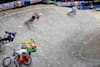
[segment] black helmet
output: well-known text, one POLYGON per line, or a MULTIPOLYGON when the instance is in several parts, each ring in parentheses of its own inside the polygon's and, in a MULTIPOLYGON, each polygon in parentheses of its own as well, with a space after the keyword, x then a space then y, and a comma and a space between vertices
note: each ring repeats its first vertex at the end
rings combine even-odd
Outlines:
POLYGON ((5 33, 8 33, 8 31, 5 31, 5 33))
POLYGON ((21 49, 26 49, 26 45, 22 45, 21 49))
POLYGON ((24 54, 26 54, 26 52, 21 53, 24 54))

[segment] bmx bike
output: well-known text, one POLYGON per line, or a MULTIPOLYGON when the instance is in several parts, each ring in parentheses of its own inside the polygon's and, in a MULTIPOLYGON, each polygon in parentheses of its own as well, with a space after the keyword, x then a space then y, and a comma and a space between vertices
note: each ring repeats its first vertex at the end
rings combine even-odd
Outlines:
MULTIPOLYGON (((5 57, 2 62, 3 67, 10 67, 11 63, 14 63, 15 67, 20 67, 20 66, 16 61, 16 59, 18 55, 16 54, 16 50, 14 49, 11 57, 5 57)), ((23 63, 23 65, 30 65, 32 63, 32 59, 30 55, 28 55, 29 57, 28 62, 23 63)))

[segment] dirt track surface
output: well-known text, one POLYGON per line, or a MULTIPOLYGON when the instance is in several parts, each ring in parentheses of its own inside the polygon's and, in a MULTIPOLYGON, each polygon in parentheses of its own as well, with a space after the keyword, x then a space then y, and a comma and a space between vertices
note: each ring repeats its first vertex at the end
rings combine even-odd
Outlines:
MULTIPOLYGON (((10 43, 4 46, 5 50, 2 52, 0 52, 0 67, 2 67, 2 61, 5 55, 10 56, 12 52, 13 48, 20 48, 21 44, 20 43, 22 42, 29 41, 29 40, 32 36, 36 42, 38 47, 37 52, 33 53, 32 56, 33 61, 31 65, 26 67, 99 67, 99 61, 100 55, 98 55, 100 50, 98 45, 97 46, 96 45, 97 41, 96 44, 94 41, 97 39, 99 44, 100 28, 100 24, 98 23, 96 23, 96 19, 86 11, 78 11, 78 14, 74 16, 68 16, 67 13, 72 10, 70 8, 62 7, 58 7, 50 5, 34 5, 36 6, 31 6, 8 11, 3 12, 6 15, 1 16, 0 19, 0 36, 3 36, 5 30, 13 32, 17 32, 16 38, 15 39, 13 43, 10 43), (43 15, 41 16, 39 21, 36 20, 33 24, 31 24, 28 26, 24 25, 24 22, 28 20, 34 13, 35 12, 42 13, 43 15), (93 46, 97 47, 98 46, 98 48, 90 47, 88 46, 93 46), (92 44, 90 43, 93 42, 92 44), (98 61, 97 59, 98 57, 98 61), (94 39, 95 37, 95 40, 94 39)), ((2 14, 2 12, 0 13, 2 14)))

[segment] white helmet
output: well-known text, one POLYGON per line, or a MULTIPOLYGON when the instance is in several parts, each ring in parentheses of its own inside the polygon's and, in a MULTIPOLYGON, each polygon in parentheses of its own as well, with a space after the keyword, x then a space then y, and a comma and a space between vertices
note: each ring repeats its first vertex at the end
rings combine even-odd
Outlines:
POLYGON ((39 13, 39 16, 42 16, 42 13, 39 13))

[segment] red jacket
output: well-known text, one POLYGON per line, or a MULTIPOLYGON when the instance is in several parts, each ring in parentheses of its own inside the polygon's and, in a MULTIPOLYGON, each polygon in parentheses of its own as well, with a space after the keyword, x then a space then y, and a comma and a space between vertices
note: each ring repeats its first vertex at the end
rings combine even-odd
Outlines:
POLYGON ((89 8, 93 8, 93 4, 91 2, 89 5, 89 8))
POLYGON ((40 18, 39 14, 35 13, 36 16, 39 21, 39 16, 40 18))
POLYGON ((22 64, 28 61, 25 59, 29 59, 29 56, 26 54, 21 55, 23 56, 18 56, 16 60, 18 62, 16 63, 21 63, 22 64), (24 58, 25 57, 27 58, 24 58))

